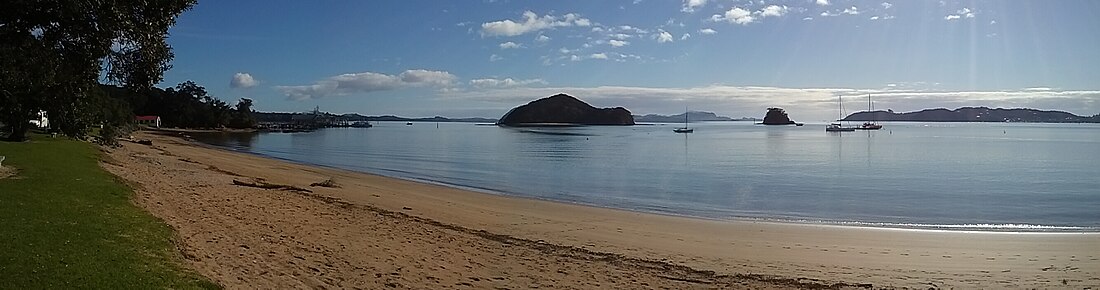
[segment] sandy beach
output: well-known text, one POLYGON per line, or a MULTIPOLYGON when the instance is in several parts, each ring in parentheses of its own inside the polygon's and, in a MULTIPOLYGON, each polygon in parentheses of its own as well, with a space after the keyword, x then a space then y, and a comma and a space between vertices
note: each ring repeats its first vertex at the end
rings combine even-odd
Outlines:
POLYGON ((174 228, 186 265, 228 288, 479 288, 624 289, 745 288, 768 289, 805 288, 832 289, 855 288, 1100 288, 1100 233, 1003 233, 886 229, 744 221, 719 221, 649 214, 488 194, 343 170, 294 163, 202 145, 179 137, 141 132, 134 137, 152 140, 153 146, 130 143, 109 151, 102 166, 130 183, 136 191, 135 202, 174 228), (330 179, 339 187, 310 186, 330 179), (279 187, 267 189, 247 185, 279 187))

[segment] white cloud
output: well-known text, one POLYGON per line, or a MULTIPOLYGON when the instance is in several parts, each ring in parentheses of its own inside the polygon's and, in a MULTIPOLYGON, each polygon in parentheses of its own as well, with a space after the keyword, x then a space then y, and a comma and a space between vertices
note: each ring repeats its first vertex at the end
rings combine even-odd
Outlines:
POLYGON ((625 46, 630 44, 630 42, 620 40, 612 39, 608 41, 608 44, 614 47, 620 47, 625 46))
POLYGON ((989 24, 992 25, 996 24, 997 22, 995 20, 991 20, 989 24))
POLYGON ((579 56, 575 55, 571 55, 570 58, 571 61, 578 61, 582 60, 579 56))
POLYGON ((744 25, 748 25, 756 20, 752 15, 752 12, 746 10, 739 7, 735 7, 720 15, 713 15, 710 19, 715 22, 722 21, 726 21, 726 22, 744 25))
POLYGON ((970 9, 964 7, 963 9, 957 11, 959 14, 966 18, 974 18, 974 14, 972 13, 970 9))
POLYGON ((956 11, 956 14, 950 14, 944 17, 945 20, 956 20, 962 18, 974 18, 975 16, 970 9, 964 7, 964 8, 961 9, 956 11))
POLYGON ((503 60, 503 57, 500 56, 496 54, 492 54, 491 56, 490 54, 489 60, 490 62, 494 62, 498 61, 503 60))
POLYGON ((250 88, 255 86, 259 83, 248 73, 236 73, 232 78, 230 82, 230 88, 250 88))
POLYGON ((498 79, 490 78, 483 79, 475 79, 469 81, 470 85, 476 88, 482 89, 489 88, 507 88, 525 86, 533 85, 537 84, 544 85, 548 83, 541 79, 515 80, 511 78, 498 79))
POLYGON ((535 38, 535 41, 540 42, 547 42, 551 40, 551 38, 547 36, 543 35, 539 35, 539 36, 535 38))
POLYGON ((881 18, 878 16, 873 16, 868 19, 872 20, 878 20, 881 18))
POLYGON ((815 2, 817 5, 824 6, 830 5, 829 1, 827 0, 816 0, 815 2))
POLYGON ((686 33, 681 36, 680 40, 685 40, 691 37, 691 34, 690 33, 686 33))
POLYGON ((813 20, 813 17, 805 17, 801 20, 808 21, 813 20))
POLYGON ((453 85, 458 78, 446 71, 434 71, 418 69, 416 70, 407 70, 397 75, 393 75, 371 72, 367 72, 338 75, 316 82, 312 85, 296 86, 277 86, 274 88, 293 100, 301 100, 314 99, 328 96, 345 95, 353 93, 366 93, 412 87, 447 87, 453 85))
POLYGON ((509 41, 509 42, 500 43, 499 46, 502 49, 511 49, 520 48, 523 46, 520 44, 518 44, 514 42, 509 41))
POLYGON ((771 16, 772 17, 777 17, 782 16, 787 13, 789 9, 786 5, 782 6, 776 5, 769 5, 757 12, 762 18, 771 16))
POLYGON ((883 5, 884 9, 890 9, 893 5, 890 3, 886 2, 882 2, 881 5, 882 7, 883 5))
POLYGON ((684 3, 683 7, 680 11, 690 13, 695 11, 695 9, 700 7, 705 6, 708 1, 709 0, 685 0, 684 3))
POLYGON ((717 32, 716 30, 709 28, 703 28, 705 29, 701 29, 698 31, 700 34, 709 35, 716 34, 717 32))
POLYGON ((852 15, 857 15, 861 13, 856 6, 851 6, 853 7, 847 8, 840 13, 852 15))
POLYGON ((672 42, 673 38, 671 34, 666 31, 661 30, 656 36, 657 42, 660 43, 672 42))
POLYGON ((612 34, 608 36, 611 38, 612 38, 620 40, 624 40, 628 38, 632 37, 632 36, 628 34, 618 33, 616 34, 612 34))
POLYGON ((645 34, 649 31, 639 28, 628 25, 624 25, 616 27, 615 27, 618 31, 625 32, 630 32, 632 33, 645 34))
POLYGON ((522 15, 523 19, 517 22, 509 19, 484 23, 481 26, 481 34, 483 37, 488 36, 515 36, 546 29, 558 27, 581 26, 591 26, 590 20, 583 18, 578 14, 570 13, 560 17, 549 15, 540 16, 532 11, 525 11, 522 15))
POLYGON ((608 59, 608 57, 606 53, 598 53, 594 54, 590 54, 589 58, 594 59, 604 59, 604 60, 608 59))

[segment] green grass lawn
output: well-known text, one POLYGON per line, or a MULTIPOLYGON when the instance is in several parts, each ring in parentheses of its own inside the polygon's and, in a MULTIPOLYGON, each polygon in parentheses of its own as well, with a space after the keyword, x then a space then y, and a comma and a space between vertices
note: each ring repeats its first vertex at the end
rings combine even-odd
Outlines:
POLYGON ((121 180, 100 168, 97 163, 101 155, 94 145, 65 138, 51 138, 36 134, 31 141, 19 143, 0 142, 0 156, 7 156, 2 166, 18 168, 19 172, 16 178, 0 179, 0 289, 84 288, 161 288, 188 289, 219 288, 214 284, 181 266, 182 258, 171 242, 172 232, 170 227, 133 204, 130 199, 133 192, 121 180))

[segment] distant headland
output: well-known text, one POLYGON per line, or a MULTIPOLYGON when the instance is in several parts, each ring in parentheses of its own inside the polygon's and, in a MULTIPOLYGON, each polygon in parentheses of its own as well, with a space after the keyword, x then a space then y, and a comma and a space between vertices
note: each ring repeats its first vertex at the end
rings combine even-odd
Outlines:
POLYGON ((558 94, 536 100, 512 109, 499 119, 498 124, 506 126, 533 126, 556 125, 634 125, 635 121, 629 110, 622 107, 608 108, 596 108, 572 96, 565 94, 558 94))
POLYGON ((688 122, 721 121, 755 121, 759 119, 749 117, 737 118, 737 119, 725 116, 720 116, 712 112, 700 111, 690 111, 684 114, 668 115, 649 114, 645 115, 634 115, 635 122, 654 123, 677 123, 684 122, 686 114, 688 122))
MULTIPOLYGON (((482 123, 496 123, 498 119, 476 117, 468 118, 450 118, 439 116, 422 118, 404 117, 391 115, 373 116, 367 116, 356 113, 340 114, 336 114, 321 112, 325 117, 346 121, 354 122, 359 121, 372 121, 370 122, 385 121, 414 122, 459 122, 482 123)), ((274 112, 253 112, 252 115, 258 122, 269 122, 292 121, 297 116, 303 116, 312 114, 310 113, 296 113, 274 112)))
POLYGON ((914 112, 896 113, 891 110, 884 111, 860 112, 851 114, 840 121, 903 121, 926 122, 1023 122, 1046 123, 1100 123, 1100 114, 1089 117, 1077 115, 1063 111, 1041 110, 1026 108, 1015 108, 1011 109, 997 108, 993 109, 986 107, 964 107, 953 110, 944 108, 928 109, 914 112))

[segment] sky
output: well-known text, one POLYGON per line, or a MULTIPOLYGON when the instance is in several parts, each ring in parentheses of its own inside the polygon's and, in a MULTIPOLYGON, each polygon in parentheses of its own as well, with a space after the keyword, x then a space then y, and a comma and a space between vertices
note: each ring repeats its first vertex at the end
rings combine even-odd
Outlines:
POLYGON ((841 100, 847 113, 866 109, 869 94, 877 108, 904 112, 929 108, 975 106, 1061 110, 1085 116, 1100 113, 1100 1, 945 1, 775 0, 757 1, 705 0, 539 1, 497 0, 459 1, 202 1, 179 17, 168 38, 176 56, 160 87, 165 87, 193 79, 214 95, 229 102, 245 97, 254 99, 257 111, 309 111, 315 107, 334 113, 390 114, 414 117, 499 117, 513 107, 557 93, 567 93, 598 107, 624 107, 636 114, 679 114, 686 109, 708 111, 731 117, 763 117, 767 107, 783 107, 795 121, 821 121, 839 118, 841 100))

